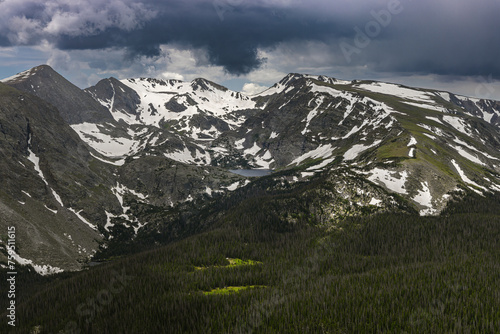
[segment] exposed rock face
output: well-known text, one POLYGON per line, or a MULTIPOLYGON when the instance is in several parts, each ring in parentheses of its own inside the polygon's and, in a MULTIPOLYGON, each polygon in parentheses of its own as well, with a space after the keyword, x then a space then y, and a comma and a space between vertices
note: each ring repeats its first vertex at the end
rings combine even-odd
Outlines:
POLYGON ((465 111, 474 116, 483 119, 487 120, 489 123, 494 125, 498 128, 500 128, 500 119, 499 115, 500 111, 500 101, 495 101, 482 99, 466 98, 450 94, 450 101, 456 105, 462 107, 465 111))
POLYGON ((81 266, 80 262, 92 255, 92 251, 98 248, 97 241, 101 239, 100 234, 82 221, 73 211, 78 212, 85 208, 84 218, 93 221, 105 220, 101 212, 103 202, 109 203, 110 207, 119 206, 118 202, 104 192, 94 191, 101 184, 106 184, 106 176, 111 174, 99 164, 93 165, 93 159, 86 146, 61 117, 55 108, 37 97, 24 93, 0 83, 0 127, 1 131, 0 150, 0 210, 1 214, 0 227, 4 232, 11 225, 16 226, 19 254, 41 266, 48 265, 65 269, 77 269, 81 266))
POLYGON ((89 94, 98 101, 110 101, 109 103, 105 102, 101 102, 111 113, 116 112, 128 112, 136 110, 140 102, 140 98, 138 94, 115 78, 111 78, 107 79, 104 79, 98 82, 95 86, 85 89, 85 92, 89 94))

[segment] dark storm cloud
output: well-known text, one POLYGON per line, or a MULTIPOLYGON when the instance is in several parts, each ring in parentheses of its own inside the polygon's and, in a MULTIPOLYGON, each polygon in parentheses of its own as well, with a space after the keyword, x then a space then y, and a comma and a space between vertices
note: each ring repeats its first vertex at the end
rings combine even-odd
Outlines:
MULTIPOLYGON (((466 1, 434 1, 424 0, 417 3, 413 2, 401 2, 404 6, 404 10, 396 16, 387 28, 383 28, 381 34, 362 52, 353 56, 354 63, 367 64, 376 70, 382 71, 403 73, 436 74, 446 76, 465 76, 492 75, 498 79, 500 74, 500 22, 497 17, 500 12, 500 2, 492 0, 466 1)), ((359 27, 364 27, 362 22, 358 22, 359 27)))
POLYGON ((142 1, 113 0, 105 3, 97 0, 74 1, 71 7, 61 0, 45 1, 43 7, 39 2, 22 0, 5 0, 0 6, 0 18, 5 19, 0 34, 0 44, 5 45, 29 45, 44 39, 63 50, 103 49, 112 47, 126 49, 129 58, 141 56, 156 57, 161 55, 160 44, 173 44, 180 48, 206 50, 205 58, 210 64, 222 66, 231 74, 245 74, 261 66, 265 59, 259 58, 258 49, 272 49, 287 44, 296 46, 299 54, 302 42, 318 41, 330 46, 324 58, 332 66, 366 66, 375 71, 451 75, 490 75, 500 78, 500 22, 496 17, 500 10, 500 2, 493 0, 443 0, 439 1, 423 0, 416 1, 406 0, 336 0, 269 0, 245 1, 240 0, 142 1))
POLYGON ((235 74, 247 73, 259 67, 265 59, 258 58, 258 48, 271 48, 279 43, 295 40, 324 40, 331 37, 332 33, 340 31, 337 21, 320 20, 312 15, 301 15, 293 8, 272 8, 247 4, 231 5, 227 2, 224 8, 208 1, 197 2, 171 1, 161 6, 154 6, 158 13, 156 17, 145 23, 143 27, 129 32, 113 28, 109 28, 100 34, 89 36, 76 36, 62 35, 57 38, 57 46, 62 49, 96 49, 108 47, 123 47, 128 49, 132 55, 156 56, 160 54, 159 48, 161 44, 175 43, 187 47, 202 48, 206 50, 209 61, 213 64, 222 66, 229 72, 235 74))

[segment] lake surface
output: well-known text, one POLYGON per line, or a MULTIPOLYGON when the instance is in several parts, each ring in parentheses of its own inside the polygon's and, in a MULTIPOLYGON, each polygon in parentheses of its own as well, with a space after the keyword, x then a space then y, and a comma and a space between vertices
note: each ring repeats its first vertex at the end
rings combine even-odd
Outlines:
POLYGON ((103 264, 105 262, 101 261, 97 262, 98 261, 90 261, 88 264, 89 267, 92 267, 103 264))
POLYGON ((259 177, 263 176, 270 175, 273 171, 269 169, 237 169, 235 170, 229 170, 230 172, 247 177, 259 177))

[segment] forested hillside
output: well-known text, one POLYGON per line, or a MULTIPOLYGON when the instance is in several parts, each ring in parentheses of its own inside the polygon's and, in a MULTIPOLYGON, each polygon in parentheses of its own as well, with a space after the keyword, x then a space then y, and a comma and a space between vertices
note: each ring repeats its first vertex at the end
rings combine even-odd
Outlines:
POLYGON ((500 197, 492 195, 485 197, 474 194, 452 203, 440 217, 422 217, 415 214, 378 214, 362 218, 352 217, 327 227, 319 227, 314 218, 298 220, 294 226, 280 227, 280 218, 274 214, 273 199, 262 196, 251 199, 260 203, 258 212, 245 201, 217 219, 217 223, 199 234, 135 255, 113 260, 79 273, 58 275, 41 281, 39 277, 24 272, 18 307, 19 326, 14 329, 3 327, 1 332, 22 333, 194 333, 275 333, 293 332, 300 333, 405 332, 413 333, 448 332, 498 332, 500 328, 500 267, 497 260, 500 254, 500 197))

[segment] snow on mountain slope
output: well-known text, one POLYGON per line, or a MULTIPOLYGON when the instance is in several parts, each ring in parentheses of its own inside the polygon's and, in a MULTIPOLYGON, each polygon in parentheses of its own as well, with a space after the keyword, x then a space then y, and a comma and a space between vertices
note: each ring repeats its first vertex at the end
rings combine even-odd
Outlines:
POLYGON ((140 79, 128 79, 120 81, 137 92, 140 97, 141 101, 137 109, 138 117, 137 123, 159 126, 162 121, 173 120, 177 120, 202 113, 219 117, 223 119, 230 124, 237 125, 242 123, 224 116, 236 110, 255 108, 255 102, 248 97, 238 92, 231 91, 224 87, 215 84, 205 79, 196 79, 191 82, 185 82, 174 80, 168 80, 146 79, 142 78, 140 79))
POLYGON ((472 116, 482 119, 488 123, 500 127, 500 102, 498 101, 489 100, 481 99, 459 95, 443 92, 435 92, 436 96, 438 96, 443 99, 443 100, 461 108, 463 111, 472 116))
POLYGON ((181 162, 199 164, 211 164, 211 157, 205 150, 210 147, 210 143, 224 132, 241 126, 246 118, 244 113, 239 114, 234 111, 253 109, 256 103, 248 97, 238 92, 231 91, 224 87, 204 79, 196 79, 191 82, 186 82, 175 80, 162 80, 147 78, 118 80, 111 78, 101 81, 96 85, 85 90, 102 105, 109 109, 117 124, 102 124, 98 127, 87 124, 78 124, 73 127, 85 141, 100 153, 108 157, 119 156, 136 155, 148 148, 155 147, 165 156, 181 162), (160 140, 160 136, 147 137, 140 135, 143 130, 149 133, 151 131, 170 134, 160 140), (113 154, 113 147, 117 148, 113 154))
POLYGON ((83 139, 93 147, 97 151, 103 155, 112 158, 120 158, 132 155, 137 152, 142 148, 141 141, 133 139, 136 134, 133 130, 129 129, 128 133, 129 137, 119 137, 108 134, 103 130, 103 126, 91 123, 80 123, 82 124, 73 125, 72 127, 80 136, 83 139))
MULTIPOLYGON (((29 211, 30 217, 40 229, 48 227, 72 235, 77 244, 64 240, 66 248, 78 253, 81 247, 88 249, 89 254, 94 248, 94 237, 111 237, 114 230, 126 229, 132 237, 146 229, 162 228, 168 223, 159 213, 178 205, 191 204, 256 184, 228 170, 260 168, 279 170, 265 179, 284 191, 304 182, 311 182, 311 192, 315 191, 315 180, 327 178, 333 185, 336 201, 328 201, 324 209, 335 218, 364 207, 381 211, 397 207, 395 198, 405 202, 405 207, 424 215, 438 214, 456 191, 483 193, 500 190, 500 106, 498 102, 464 97, 449 93, 370 81, 344 81, 322 76, 291 74, 264 92, 249 97, 202 78, 190 82, 150 79, 105 79, 83 92, 45 65, 3 80, 26 94, 0 84, 4 104, 10 102, 1 110, 2 131, 8 140, 0 141, 1 146, 14 160, 4 158, 2 176, 4 192, 0 192, 0 206, 10 203, 12 211, 9 217, 19 220, 18 212, 29 211), (31 94, 50 100, 51 105, 40 104, 31 94), (26 117, 16 117, 28 106, 33 109, 26 117), (78 237, 75 231, 85 227, 86 238, 78 237), (13 106, 17 106, 14 113, 6 113, 13 106)), ((74 264, 49 263, 61 268, 72 268, 74 264)))
POLYGON ((24 80, 28 78, 34 74, 35 71, 36 73, 36 68, 32 68, 28 70, 27 70, 6 78, 0 80, 0 82, 5 83, 11 82, 13 81, 24 80))
POLYGON ((395 84, 369 81, 344 81, 326 77, 293 73, 263 92, 249 97, 204 79, 196 79, 191 82, 142 78, 104 81, 86 90, 98 101, 109 110, 117 122, 122 122, 122 131, 113 130, 111 126, 81 124, 72 126, 88 144, 115 163, 114 159, 147 154, 160 155, 181 162, 200 166, 212 164, 231 168, 288 168, 314 162, 304 173, 310 176, 329 169, 336 157, 342 158, 344 163, 373 171, 367 178, 393 192, 402 193, 418 206, 422 214, 437 213, 444 205, 440 198, 460 185, 477 190, 487 186, 486 178, 490 180, 491 189, 498 187, 497 179, 493 175, 500 172, 498 149, 500 145, 499 133, 493 128, 484 128, 482 121, 495 125, 500 108, 496 102, 462 97, 445 92, 413 88, 395 84), (480 181, 472 183, 466 181, 450 161, 466 161, 460 164, 480 181), (401 192, 399 183, 395 189, 394 182, 408 183, 405 192, 401 192), (398 163, 398 168, 388 169, 385 164, 398 163), (405 175, 397 182, 390 175, 405 175), (440 182, 432 182, 428 177, 438 177, 440 182), (425 169, 431 172, 422 174, 425 169))
POLYGON ((353 86, 369 91, 388 95, 395 96, 405 99, 427 103, 429 102, 433 102, 431 94, 415 89, 407 88, 400 85, 393 84, 387 83, 378 82, 370 84, 359 84, 353 86))

